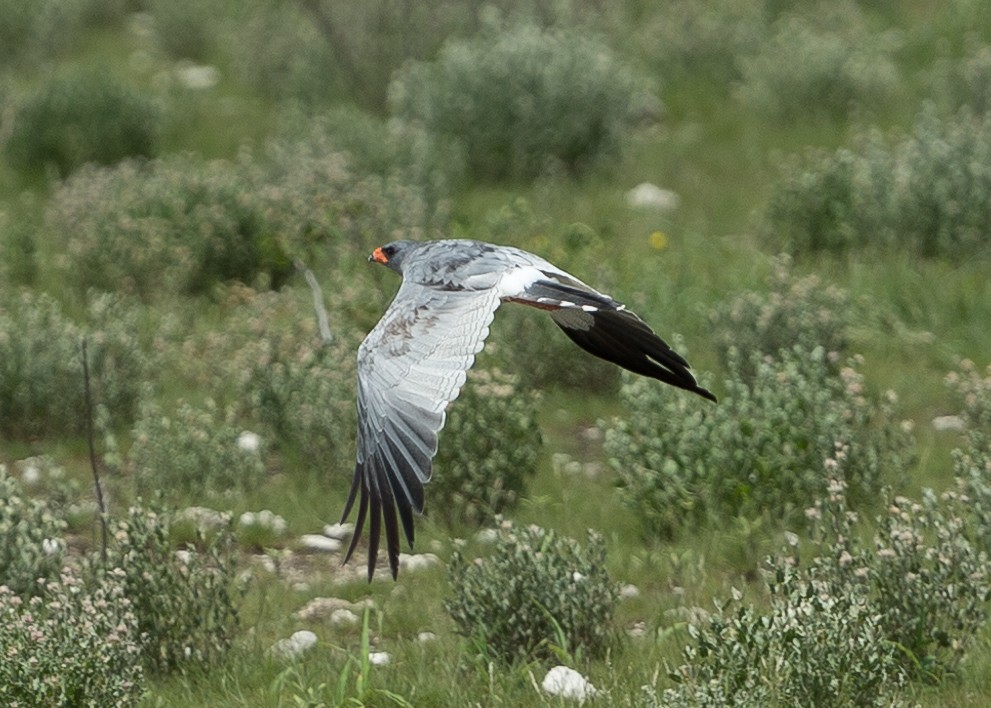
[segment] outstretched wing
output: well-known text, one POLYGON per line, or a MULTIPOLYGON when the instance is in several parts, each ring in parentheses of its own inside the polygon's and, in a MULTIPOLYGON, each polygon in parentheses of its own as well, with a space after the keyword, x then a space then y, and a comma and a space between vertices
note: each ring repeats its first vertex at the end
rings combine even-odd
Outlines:
POLYGON ((457 397, 477 353, 481 350, 500 299, 493 290, 447 290, 404 281, 391 306, 362 343, 358 355, 358 426, 356 466, 352 485, 341 520, 346 519, 358 498, 356 528, 343 562, 348 562, 359 540, 367 516, 369 524, 368 575, 373 578, 383 523, 392 577, 397 576, 400 547, 397 512, 410 546, 414 540, 413 511, 423 511, 423 484, 429 480, 439 432, 444 424, 446 406, 457 397))
POLYGON ((564 272, 552 267, 543 269, 527 268, 514 281, 514 291, 507 294, 507 299, 549 311, 553 320, 573 342, 590 353, 634 372, 695 393, 712 401, 717 399, 711 392, 699 385, 690 370, 688 362, 676 352, 639 317, 620 303, 588 286, 564 272))

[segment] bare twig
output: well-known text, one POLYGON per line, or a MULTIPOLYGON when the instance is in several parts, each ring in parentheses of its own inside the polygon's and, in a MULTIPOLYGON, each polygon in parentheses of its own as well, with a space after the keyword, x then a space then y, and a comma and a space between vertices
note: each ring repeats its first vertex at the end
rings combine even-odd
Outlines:
POLYGON ((297 270, 303 274, 311 290, 316 313, 319 331, 322 339, 325 344, 330 344, 333 340, 333 336, 330 330, 328 316, 323 301, 322 291, 318 282, 315 276, 300 259, 296 258, 294 264, 297 270))
POLYGON ((88 363, 87 346, 87 340, 84 336, 81 343, 87 425, 87 440, 91 467, 94 480, 94 487, 98 505, 101 530, 101 558, 105 565, 107 559, 108 537, 107 514, 98 467, 97 457, 95 449, 94 436, 93 411, 88 363))

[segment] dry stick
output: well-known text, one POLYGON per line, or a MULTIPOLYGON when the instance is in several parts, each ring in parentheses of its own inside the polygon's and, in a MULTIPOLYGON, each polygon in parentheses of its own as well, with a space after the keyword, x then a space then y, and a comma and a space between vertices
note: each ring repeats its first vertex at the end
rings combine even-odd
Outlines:
POLYGON ((296 258, 294 264, 297 270, 303 274, 312 292, 314 306, 316 311, 318 326, 322 340, 326 344, 333 342, 333 334, 330 332, 327 313, 323 303, 322 291, 318 282, 315 276, 300 259, 296 258))
POLYGON ((87 426, 87 439, 91 466, 94 479, 94 485, 99 511, 99 516, 101 527, 101 557, 104 564, 106 563, 108 542, 107 514, 98 469, 97 459, 94 442, 94 436, 93 413, 87 351, 87 340, 84 336, 81 342, 87 426))

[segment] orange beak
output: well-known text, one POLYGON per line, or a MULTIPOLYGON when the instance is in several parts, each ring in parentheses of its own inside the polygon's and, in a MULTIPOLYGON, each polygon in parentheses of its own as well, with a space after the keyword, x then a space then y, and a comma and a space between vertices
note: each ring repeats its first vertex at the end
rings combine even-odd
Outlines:
POLYGON ((388 258, 383 251, 381 247, 377 247, 373 252, 369 258, 370 263, 372 261, 379 263, 384 264, 388 263, 388 258))

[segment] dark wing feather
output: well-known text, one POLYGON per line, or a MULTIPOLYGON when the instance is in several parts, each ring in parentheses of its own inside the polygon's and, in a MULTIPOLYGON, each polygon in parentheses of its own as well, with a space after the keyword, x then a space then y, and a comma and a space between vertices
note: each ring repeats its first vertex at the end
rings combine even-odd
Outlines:
POLYGON ((514 301, 550 310, 551 317, 572 341, 588 352, 638 374, 654 378, 714 401, 716 397, 709 391, 699 385, 691 372, 687 361, 676 352, 639 317, 611 298, 589 288, 579 281, 559 282, 554 274, 549 273, 547 280, 539 280, 529 285, 522 296, 513 297, 514 301))
POLYGON ((459 393, 475 355, 482 348, 500 298, 492 291, 450 291, 405 281, 391 306, 361 345, 358 356, 358 419, 357 458, 352 485, 341 520, 346 519, 357 500, 358 513, 355 531, 343 562, 348 562, 357 545, 365 519, 369 518, 368 578, 373 578, 383 522, 391 574, 397 577, 399 557, 399 522, 411 547, 414 539, 413 512, 423 512, 423 484, 430 479, 432 459, 437 451, 437 436, 444 424, 446 407, 459 393))

